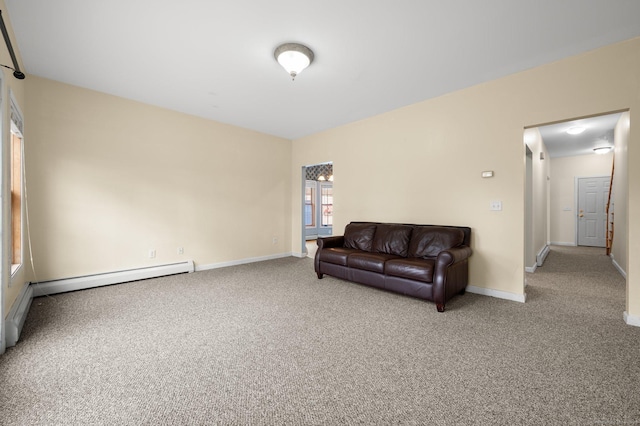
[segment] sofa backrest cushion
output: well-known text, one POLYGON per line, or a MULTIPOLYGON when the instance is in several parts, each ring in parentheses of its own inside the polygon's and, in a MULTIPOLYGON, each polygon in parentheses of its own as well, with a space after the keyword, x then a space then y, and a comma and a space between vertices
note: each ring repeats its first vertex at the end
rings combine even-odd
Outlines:
POLYGON ((408 252, 410 238, 413 228, 411 226, 392 224, 378 224, 372 246, 372 252, 375 252, 389 254, 406 257, 408 252))
POLYGON ((354 249, 362 250, 370 252, 371 250, 372 244, 376 230, 376 223, 350 223, 345 227, 344 240, 344 247, 354 249))
POLYGON ((433 226, 416 226, 413 231, 408 251, 408 257, 427 258, 435 257, 442 251, 462 245, 464 240, 464 233, 462 229, 433 226))

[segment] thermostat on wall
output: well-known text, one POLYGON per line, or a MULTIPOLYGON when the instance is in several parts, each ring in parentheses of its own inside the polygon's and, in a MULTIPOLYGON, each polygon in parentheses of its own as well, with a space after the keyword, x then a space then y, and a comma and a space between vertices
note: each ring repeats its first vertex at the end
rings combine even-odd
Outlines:
POLYGON ((482 177, 485 178, 489 178, 494 176, 494 172, 492 171, 483 171, 482 173, 482 177))

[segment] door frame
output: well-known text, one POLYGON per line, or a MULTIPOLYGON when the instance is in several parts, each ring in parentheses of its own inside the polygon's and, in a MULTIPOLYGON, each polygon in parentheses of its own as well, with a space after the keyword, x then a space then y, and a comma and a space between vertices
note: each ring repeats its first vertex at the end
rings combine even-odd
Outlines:
POLYGON ((300 201, 300 237, 301 253, 302 257, 306 257, 308 254, 306 247, 306 237, 305 214, 305 204, 306 178, 306 174, 307 168, 321 165, 330 164, 334 166, 334 161, 325 161, 301 166, 300 193, 301 198, 300 201))
POLYGON ((308 252, 306 246, 306 236, 305 213, 306 179, 306 172, 307 166, 302 165, 301 170, 301 184, 300 191, 301 197, 300 208, 301 238, 300 245, 301 243, 301 253, 303 258, 307 256, 308 252))
MULTIPOLYGON (((534 272, 536 265, 534 261, 535 259, 535 254, 533 236, 533 153, 527 144, 525 142, 525 206, 524 210, 525 234, 525 245, 524 256, 525 272, 534 272)), ((525 281, 525 288, 526 286, 526 279, 525 281)))

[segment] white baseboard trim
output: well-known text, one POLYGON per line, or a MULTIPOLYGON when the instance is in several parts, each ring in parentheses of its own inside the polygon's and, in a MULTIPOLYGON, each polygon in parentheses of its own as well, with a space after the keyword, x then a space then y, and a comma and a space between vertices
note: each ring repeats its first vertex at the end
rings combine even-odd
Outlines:
POLYGON ((33 290, 27 282, 24 286, 21 292, 12 307, 5 321, 5 325, 6 347, 11 347, 17 344, 33 298, 33 290))
POLYGON ((306 258, 308 254, 299 252, 294 252, 290 254, 292 255, 291 256, 299 258, 306 258))
POLYGON ((640 327, 640 316, 631 315, 629 314, 625 311, 623 314, 623 318, 626 324, 633 326, 640 327))
POLYGON ((627 275, 625 271, 622 268, 616 261, 614 257, 613 253, 611 253, 610 256, 612 263, 614 266, 622 276, 626 279, 627 279, 627 275))
POLYGON ((540 251, 536 257, 537 266, 542 266, 550 250, 549 245, 545 245, 540 251))
POLYGON ((548 244, 552 245, 565 246, 576 246, 578 245, 574 242, 551 242, 548 244))
MULTIPOLYGON (((232 261, 222 262, 212 264, 202 265, 197 265, 195 269, 197 271, 201 271, 239 265, 258 262, 277 259, 281 258, 290 257, 295 254, 288 252, 287 253, 283 253, 272 255, 257 257, 241 259, 232 261)), ((300 257, 305 257, 301 255, 300 257)))
POLYGON ((79 277, 55 280, 38 283, 32 283, 33 291, 33 297, 49 295, 71 291, 80 290, 121 283, 176 274, 191 272, 195 270, 193 261, 189 260, 184 262, 133 269, 129 270, 97 274, 79 277))
POLYGON ((533 264, 535 265, 531 267, 525 267, 525 272, 532 273, 534 273, 536 270, 538 266, 537 264, 533 264))
POLYGON ((525 303, 526 299, 526 293, 521 295, 502 291, 469 285, 466 287, 466 291, 472 293, 514 301, 522 303, 525 303))

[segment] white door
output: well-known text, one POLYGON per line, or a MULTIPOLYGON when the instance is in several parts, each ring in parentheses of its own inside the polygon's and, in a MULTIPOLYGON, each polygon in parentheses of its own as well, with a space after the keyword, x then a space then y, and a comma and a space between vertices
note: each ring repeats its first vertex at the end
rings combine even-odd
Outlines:
POLYGON ((593 178, 578 178, 578 245, 583 246, 606 247, 606 222, 607 220, 606 207, 610 184, 610 177, 597 177, 593 178))

